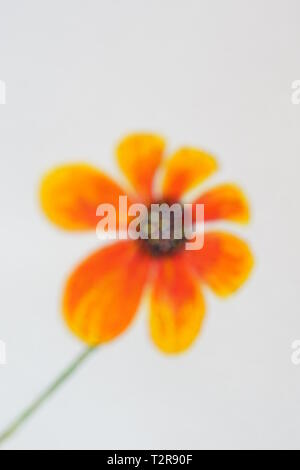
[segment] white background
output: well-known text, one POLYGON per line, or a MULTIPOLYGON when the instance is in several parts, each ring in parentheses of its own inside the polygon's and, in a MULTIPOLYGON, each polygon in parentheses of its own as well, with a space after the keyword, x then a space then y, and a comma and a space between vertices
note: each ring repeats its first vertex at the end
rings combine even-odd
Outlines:
POLYGON ((6 82, 8 104, 0 106, 0 337, 7 345, 7 366, 0 366, 0 430, 84 348, 67 330, 60 316, 60 298, 65 278, 77 262, 99 245, 95 234, 77 235, 61 232, 48 224, 39 210, 37 192, 39 181, 45 171, 56 164, 80 160, 86 160, 119 177, 113 154, 115 142, 128 131, 146 130, 159 132, 167 136, 171 149, 183 143, 203 147, 217 154, 221 165, 219 180, 235 180, 244 187, 252 202, 253 220, 250 226, 235 231, 249 240, 256 256, 256 268, 250 281, 239 294, 223 302, 207 294, 207 316, 203 331, 195 346, 180 357, 166 357, 156 350, 148 336, 146 306, 142 307, 134 325, 122 338, 100 349, 82 368, 13 439, 6 444, 6 448, 105 448, 109 449, 148 448, 300 448, 300 368, 291 363, 291 343, 300 336, 299 282, 300 240, 299 206, 300 135, 300 106, 291 104, 291 83, 300 78, 300 2, 295 0, 53 0, 0 0, 0 79, 6 82))

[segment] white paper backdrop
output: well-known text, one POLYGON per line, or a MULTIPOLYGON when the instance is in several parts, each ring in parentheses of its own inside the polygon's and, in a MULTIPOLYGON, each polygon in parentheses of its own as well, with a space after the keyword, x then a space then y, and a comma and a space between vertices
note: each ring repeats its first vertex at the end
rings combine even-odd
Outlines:
POLYGON ((85 159, 118 176, 113 151, 116 140, 129 131, 145 129, 166 135, 172 148, 183 143, 203 147, 218 155, 221 166, 219 180, 234 180, 244 187, 252 201, 253 219, 251 226, 239 230, 252 245, 257 261, 252 279, 239 294, 223 302, 208 294, 208 311, 202 335, 192 349, 180 357, 163 357, 148 338, 146 307, 142 308, 135 324, 121 339, 102 348, 29 423, 7 444, 5 448, 105 448, 109 449, 150 448, 300 448, 300 368, 291 363, 291 343, 300 336, 299 281, 299 238, 300 105, 291 105, 292 82, 300 78, 300 4, 298 0, 93 0, 12 1, 0 0, 0 79, 6 82, 6 105, 0 105, 0 338, 7 346, 7 366, 0 366, 0 429, 8 422, 80 352, 83 346, 66 329, 60 317, 59 302, 65 277, 80 260, 99 245, 94 234, 76 236, 58 231, 47 223, 39 211, 37 192, 39 180, 44 171, 56 164, 85 159))

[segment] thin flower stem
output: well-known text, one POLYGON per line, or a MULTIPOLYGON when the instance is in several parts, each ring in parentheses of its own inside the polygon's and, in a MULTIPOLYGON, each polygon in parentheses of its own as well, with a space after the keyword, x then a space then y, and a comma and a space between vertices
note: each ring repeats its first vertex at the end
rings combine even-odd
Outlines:
POLYGON ((0 445, 14 434, 46 401, 80 366, 96 348, 92 347, 89 347, 75 359, 67 369, 45 390, 33 403, 20 414, 18 418, 9 425, 4 432, 0 434, 0 445))

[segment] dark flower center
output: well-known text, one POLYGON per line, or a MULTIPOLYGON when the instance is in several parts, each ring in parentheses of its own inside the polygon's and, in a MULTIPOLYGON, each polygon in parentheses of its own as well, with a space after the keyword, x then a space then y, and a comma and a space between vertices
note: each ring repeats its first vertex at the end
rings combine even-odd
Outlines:
POLYGON ((186 241, 184 233, 184 216, 183 207, 180 203, 158 202, 160 203, 152 204, 148 210, 148 216, 141 224, 141 238, 140 240, 144 248, 153 256, 158 257, 171 255, 183 248, 186 241))

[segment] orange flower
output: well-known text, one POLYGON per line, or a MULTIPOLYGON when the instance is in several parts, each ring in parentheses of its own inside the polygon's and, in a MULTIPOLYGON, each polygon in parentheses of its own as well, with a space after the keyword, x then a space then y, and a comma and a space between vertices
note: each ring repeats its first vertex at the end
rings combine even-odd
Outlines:
MULTIPOLYGON (((72 331, 86 343, 93 346, 113 339, 122 333, 132 322, 147 284, 151 284, 150 303, 150 330, 154 343, 165 353, 178 353, 188 348, 196 338, 201 328, 205 313, 205 306, 201 285, 206 284, 218 295, 224 297, 236 291, 248 277, 253 265, 253 258, 247 244, 236 236, 220 231, 206 232, 204 248, 198 251, 188 251, 171 245, 163 250, 142 240, 132 240, 120 241, 100 249, 81 264, 70 277, 65 288, 63 300, 63 311, 66 322, 72 331)), ((158 169, 162 170, 162 188, 159 201, 180 201, 184 194, 202 182, 217 170, 216 159, 206 152, 192 148, 182 148, 164 162, 165 140, 159 136, 150 134, 133 134, 121 141, 117 149, 118 162, 132 187, 131 201, 139 201, 149 204, 154 200, 153 182, 158 169)), ((59 167, 45 176, 41 186, 41 202, 43 210, 50 220, 61 228, 69 230, 94 230, 99 220, 95 213, 99 204, 108 202, 118 208, 119 196, 128 194, 120 186, 102 172, 87 165, 78 164, 59 167)), ((246 223, 249 219, 249 208, 243 192, 234 184, 224 184, 204 193, 194 202, 205 204, 205 221, 215 221, 219 220, 246 223)))

